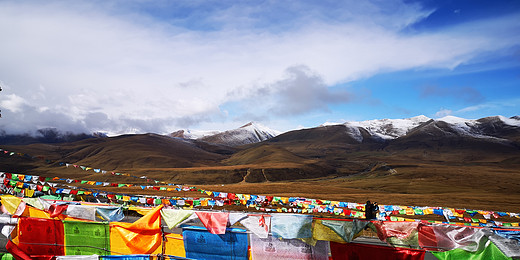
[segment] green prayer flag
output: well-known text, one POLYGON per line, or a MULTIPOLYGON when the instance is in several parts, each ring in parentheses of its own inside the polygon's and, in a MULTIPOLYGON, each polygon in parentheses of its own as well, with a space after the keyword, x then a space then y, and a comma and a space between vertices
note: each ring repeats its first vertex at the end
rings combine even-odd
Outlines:
POLYGON ((509 260, 513 258, 508 257, 501 251, 489 240, 488 240, 485 247, 481 250, 474 252, 466 251, 462 249, 456 249, 448 251, 440 252, 431 252, 437 259, 442 260, 462 259, 481 260, 493 259, 494 260, 509 260))
POLYGON ((0 260, 15 260, 15 258, 9 253, 2 253, 0 254, 1 256, 0 260))
POLYGON ((68 221, 63 221, 65 236, 65 249, 66 255, 91 255, 95 254, 100 255, 110 255, 110 232, 108 223, 90 222, 68 221))
POLYGON ((40 197, 43 199, 54 200, 61 200, 61 197, 60 196, 52 195, 45 195, 40 197))

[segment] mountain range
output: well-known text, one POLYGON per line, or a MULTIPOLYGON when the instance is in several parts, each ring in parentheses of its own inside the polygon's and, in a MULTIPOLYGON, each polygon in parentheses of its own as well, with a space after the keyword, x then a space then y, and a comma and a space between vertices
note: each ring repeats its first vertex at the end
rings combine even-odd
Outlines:
MULTIPOLYGON (((86 173, 60 167, 58 161, 93 167, 109 171, 130 172, 134 175, 145 175, 151 178, 179 184, 192 184, 209 189, 252 194, 271 194, 362 201, 368 196, 382 201, 397 201, 406 205, 440 205, 502 207, 517 208, 520 203, 507 203, 504 198, 510 198, 520 202, 520 118, 496 116, 473 120, 451 117, 432 119, 422 116, 403 119, 388 119, 338 123, 327 123, 317 127, 296 130, 280 133, 255 123, 249 123, 237 129, 221 132, 178 131, 168 135, 150 134, 136 134, 111 137, 88 135, 84 139, 61 142, 55 132, 46 132, 54 142, 31 141, 27 144, 28 136, 23 136, 21 144, 16 144, 16 136, 10 136, 10 143, 3 143, 0 148, 45 158, 53 162, 49 164, 38 160, 23 158, 14 159, 0 152, 0 171, 13 172, 30 172, 35 175, 54 177, 83 178, 99 181, 115 181, 114 176, 86 173)), ((128 183, 139 182, 139 179, 124 179, 128 183)))
MULTIPOLYGON (((388 157, 407 158, 415 161, 470 162, 520 162, 520 117, 507 118, 500 116, 471 120, 450 116, 434 120, 424 116, 418 116, 405 119, 387 119, 333 124, 327 123, 317 127, 297 130, 281 133, 256 123, 249 123, 237 129, 220 132, 214 131, 210 132, 178 131, 168 135, 149 134, 137 135, 123 135, 114 137, 83 135, 84 140, 67 142, 58 142, 58 134, 52 131, 42 132, 49 136, 53 136, 53 142, 41 142, 28 145, 16 145, 16 148, 31 153, 29 148, 37 146, 47 147, 46 151, 52 155, 57 148, 61 160, 112 169, 161 168, 177 168, 218 167, 211 170, 217 172, 228 167, 251 169, 247 177, 229 180, 223 177, 222 182, 234 182, 238 180, 257 181, 284 180, 321 177, 331 175, 352 174, 364 171, 371 165, 388 157), (258 176, 257 169, 262 169, 262 176, 258 176)), ((11 136, 9 140, 13 142, 17 139, 11 136)), ((27 136, 23 136, 22 140, 26 141, 27 136)))

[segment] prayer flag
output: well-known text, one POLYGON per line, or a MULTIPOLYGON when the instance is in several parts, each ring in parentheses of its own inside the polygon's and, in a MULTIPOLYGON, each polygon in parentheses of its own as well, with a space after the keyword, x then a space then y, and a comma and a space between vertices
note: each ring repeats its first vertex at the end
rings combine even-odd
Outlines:
POLYGON ((490 259, 497 260, 510 260, 510 258, 505 255, 489 240, 487 240, 482 249, 474 252, 467 251, 460 248, 454 249, 449 251, 439 252, 431 252, 435 257, 440 260, 461 259, 484 260, 490 259))
POLYGON ((196 213, 198 217, 209 232, 213 234, 224 234, 226 230, 227 222, 228 224, 229 213, 225 212, 204 212, 198 211, 194 213, 196 213))
POLYGON ((103 255, 110 254, 110 237, 109 239, 110 232, 108 223, 91 222, 69 221, 63 221, 65 234, 65 251, 66 255, 93 255, 91 254, 103 255))
POLYGON ((151 254, 158 248, 161 246, 161 229, 160 224, 161 220, 160 215, 160 211, 162 208, 162 204, 149 212, 144 216, 133 223, 113 222, 110 223, 110 246, 112 251, 123 253, 142 254, 151 254))
POLYGON ((289 260, 297 259, 322 260, 328 260, 328 241, 317 241, 316 245, 312 246, 297 239, 285 239, 281 240, 270 236, 267 238, 260 238, 256 236, 251 236, 251 251, 252 259, 266 259, 289 260))
POLYGON ((59 220, 33 218, 21 217, 19 221, 18 230, 18 239, 19 243, 18 246, 22 251, 31 256, 42 255, 64 255, 64 231, 62 222, 59 220))
POLYGON ((242 229, 228 228, 224 234, 219 235, 210 233, 203 227, 188 226, 183 228, 183 235, 186 254, 186 258, 203 259, 213 259, 222 260, 226 259, 241 260, 248 260, 248 236, 245 230, 242 229))
POLYGON ((308 238, 312 237, 312 216, 306 215, 277 214, 272 214, 271 223, 271 231, 273 236, 279 238, 289 239, 298 238, 308 238))
POLYGON ((333 260, 365 259, 392 260, 423 260, 425 255, 425 251, 423 250, 410 249, 400 248, 396 248, 385 246, 372 245, 368 244, 351 243, 341 244, 343 243, 330 242, 330 248, 333 260))

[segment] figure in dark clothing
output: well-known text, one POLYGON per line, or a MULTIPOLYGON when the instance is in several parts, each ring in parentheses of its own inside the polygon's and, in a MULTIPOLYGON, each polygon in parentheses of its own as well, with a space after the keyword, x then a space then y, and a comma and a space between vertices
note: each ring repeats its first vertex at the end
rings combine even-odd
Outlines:
POLYGON ((377 215, 378 210, 379 212, 379 207, 377 203, 377 202, 372 203, 369 201, 367 201, 365 205, 365 218, 368 220, 375 220, 377 215))
POLYGON ((367 201, 365 205, 365 218, 368 220, 374 219, 375 218, 374 213, 374 205, 369 201, 367 201))
POLYGON ((377 202, 374 202, 372 208, 373 212, 372 210, 372 215, 373 219, 377 219, 377 214, 379 211, 379 207, 377 202))

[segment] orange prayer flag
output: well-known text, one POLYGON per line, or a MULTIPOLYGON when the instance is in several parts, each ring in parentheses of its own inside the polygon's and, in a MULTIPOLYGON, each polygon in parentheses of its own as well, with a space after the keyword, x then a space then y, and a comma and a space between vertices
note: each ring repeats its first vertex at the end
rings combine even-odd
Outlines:
POLYGON ((160 215, 160 211, 164 205, 160 205, 150 211, 141 218, 133 223, 113 222, 110 223, 110 241, 111 251, 120 253, 143 254, 151 254, 161 246, 161 229, 160 224, 161 220, 160 215))

